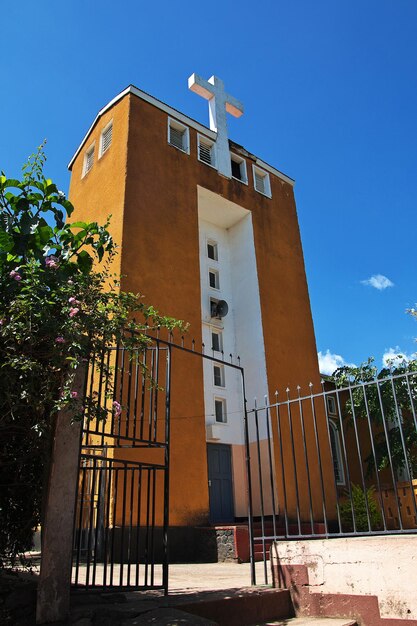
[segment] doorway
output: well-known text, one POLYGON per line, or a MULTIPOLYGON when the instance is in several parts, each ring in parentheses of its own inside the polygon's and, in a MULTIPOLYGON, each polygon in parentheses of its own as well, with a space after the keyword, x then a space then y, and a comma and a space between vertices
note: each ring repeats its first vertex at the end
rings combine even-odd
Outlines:
POLYGON ((231 446, 223 444, 210 444, 207 444, 209 491, 210 517, 210 524, 229 523, 234 521, 234 511, 233 496, 232 477, 231 446))

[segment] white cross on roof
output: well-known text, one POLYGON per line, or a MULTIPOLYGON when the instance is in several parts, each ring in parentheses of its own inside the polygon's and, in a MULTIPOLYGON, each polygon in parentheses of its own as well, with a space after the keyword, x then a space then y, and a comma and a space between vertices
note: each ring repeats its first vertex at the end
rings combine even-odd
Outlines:
POLYGON ((188 80, 189 89, 201 96, 209 101, 209 109, 210 129, 217 132, 216 150, 217 154, 217 162, 218 172, 231 179, 231 167, 227 128, 227 112, 236 117, 240 117, 243 113, 243 104, 236 99, 225 92, 223 81, 215 76, 212 76, 208 81, 193 73, 188 80))

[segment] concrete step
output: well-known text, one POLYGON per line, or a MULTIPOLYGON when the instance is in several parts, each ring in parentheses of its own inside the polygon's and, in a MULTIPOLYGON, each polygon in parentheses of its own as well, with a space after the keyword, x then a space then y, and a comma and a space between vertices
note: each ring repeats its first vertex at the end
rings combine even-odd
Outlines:
POLYGON ((357 626, 357 621, 346 618, 304 617, 299 617, 297 618, 281 619, 274 621, 269 621, 254 625, 255 626, 357 626))

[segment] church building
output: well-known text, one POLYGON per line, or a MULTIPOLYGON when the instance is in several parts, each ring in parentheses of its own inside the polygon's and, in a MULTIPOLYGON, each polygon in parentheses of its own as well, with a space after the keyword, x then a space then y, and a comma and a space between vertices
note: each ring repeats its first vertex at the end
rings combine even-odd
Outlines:
MULTIPOLYGON (((238 355, 245 372, 247 405, 266 396, 273 402, 275 390, 311 382, 319 386, 320 381, 315 340, 294 193, 294 180, 228 137, 226 115, 242 116, 243 104, 225 92, 224 83, 214 76, 208 81, 194 74, 189 79, 189 89, 209 101, 209 127, 131 85, 100 110, 68 166, 71 171, 70 200, 75 205, 74 220, 105 222, 111 214, 110 230, 120 249, 113 270, 122 276, 122 289, 139 293, 162 314, 184 320, 190 324, 189 336, 213 355, 238 355)), ((178 529, 243 520, 247 515, 242 389, 238 373, 220 363, 176 355, 172 373, 170 496, 170 524, 178 529), (228 493, 214 494, 218 484, 228 493)))

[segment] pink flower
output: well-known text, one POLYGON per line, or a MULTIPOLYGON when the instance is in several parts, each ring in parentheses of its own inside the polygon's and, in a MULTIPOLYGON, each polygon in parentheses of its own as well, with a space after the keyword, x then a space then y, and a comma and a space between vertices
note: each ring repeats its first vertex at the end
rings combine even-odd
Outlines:
POLYGON ((119 417, 121 415, 122 409, 122 408, 119 402, 118 401, 114 401, 113 404, 113 412, 114 410, 115 417, 119 417))
POLYGON ((74 284, 72 280, 71 279, 66 282, 70 285, 73 285, 74 284))
POLYGON ((55 269, 59 266, 58 265, 54 256, 50 256, 45 259, 45 266, 49 268, 50 269, 55 269))
POLYGON ((74 317, 79 312, 79 308, 75 307, 71 307, 69 313, 69 317, 74 317))
POLYGON ((76 391, 71 391, 71 398, 76 399, 78 396, 78 392, 76 391))
POLYGON ((4 318, 1 318, 0 321, 0 326, 2 326, 5 322, 4 318))
POLYGON ((74 304, 78 305, 80 304, 78 300, 74 297, 70 297, 68 300, 68 301, 70 304, 74 304))
POLYGON ((15 268, 17 269, 11 271, 9 275, 12 278, 17 281, 23 280, 20 274, 17 272, 18 268, 15 268))
POLYGON ((65 343, 65 341, 64 337, 60 336, 57 336, 55 340, 55 343, 61 344, 65 343))

